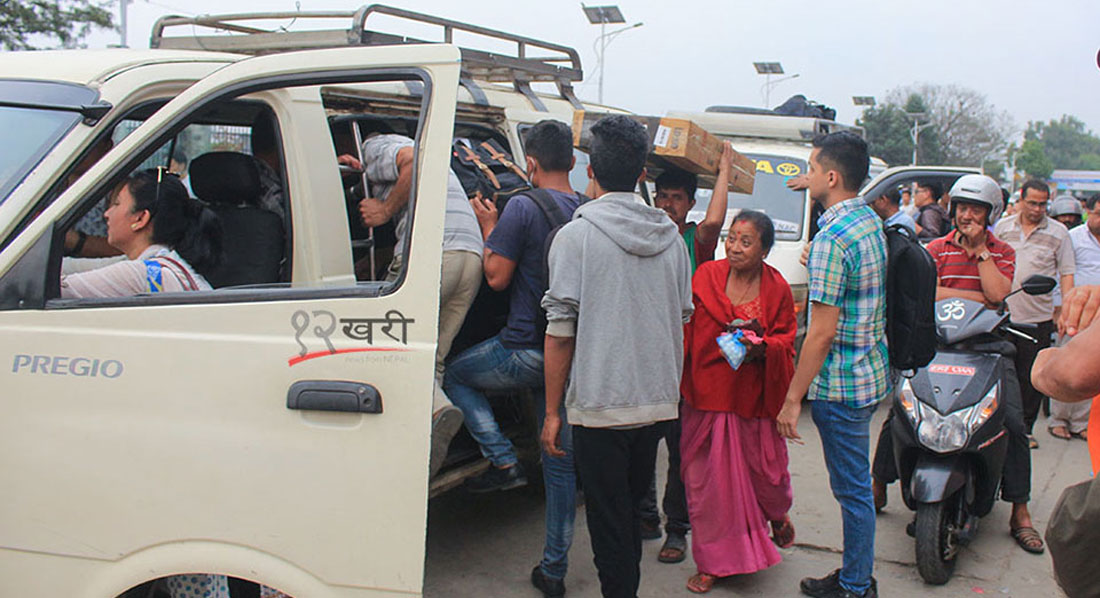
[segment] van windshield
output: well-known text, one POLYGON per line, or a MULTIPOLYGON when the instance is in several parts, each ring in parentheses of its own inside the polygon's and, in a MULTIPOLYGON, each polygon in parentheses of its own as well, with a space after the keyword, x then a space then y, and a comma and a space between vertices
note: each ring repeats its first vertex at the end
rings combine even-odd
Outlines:
POLYGON ((41 160, 82 118, 79 107, 94 102, 98 95, 96 91, 77 85, 59 82, 24 80, 0 80, 0 131, 4 131, 5 150, 0 153, 0 205, 4 202, 12 192, 41 160))
MULTIPOLYGON (((748 209, 764 212, 772 219, 775 226, 777 240, 800 240, 805 217, 806 191, 794 191, 785 186, 788 180, 806 172, 808 166, 804 160, 786 156, 749 153, 745 155, 757 163, 753 194, 729 193, 727 217, 723 230, 724 236, 733 217, 739 210, 748 209)), ((704 218, 711 196, 711 189, 699 189, 696 193, 696 203, 689 215, 688 220, 697 222, 704 218)))

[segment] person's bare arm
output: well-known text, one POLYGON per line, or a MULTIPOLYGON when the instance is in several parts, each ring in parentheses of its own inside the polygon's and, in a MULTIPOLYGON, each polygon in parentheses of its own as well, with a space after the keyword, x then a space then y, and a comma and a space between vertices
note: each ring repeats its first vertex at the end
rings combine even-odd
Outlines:
POLYGON ((1100 368, 1096 367, 1095 357, 1100 351, 1100 326, 1095 324, 1086 328, 1064 346, 1046 349, 1038 353, 1031 372, 1032 384, 1043 394, 1064 402, 1078 402, 1092 398, 1100 393, 1100 368))
MULTIPOLYGON (((1074 287, 1074 274, 1060 275, 1060 290, 1063 296, 1064 296, 1072 291, 1074 287)), ((1056 324, 1057 330, 1059 334, 1064 334, 1065 330, 1061 322, 1061 317, 1062 305, 1055 305, 1053 315, 1053 320, 1056 324)))
POLYGON ((385 202, 374 198, 367 198, 361 201, 359 206, 364 225, 370 227, 380 226, 389 220, 409 203, 412 180, 414 152, 410 145, 399 150, 396 157, 396 163, 398 170, 398 177, 385 202))
POLYGON ((84 235, 84 240, 82 244, 80 243, 81 233, 75 230, 69 229, 65 235, 64 244, 66 252, 73 251, 77 245, 80 245, 80 250, 74 253, 73 257, 93 258, 110 257, 121 255, 121 251, 108 244, 106 237, 91 235, 84 235))
MULTIPOLYGON (((517 265, 515 261, 495 253, 486 245, 484 249, 483 262, 483 269, 487 282, 492 289, 499 291, 506 289, 510 284, 517 265)), ((471 206, 478 221, 484 240, 488 240, 499 220, 499 214, 493 201, 482 198, 479 194, 470 200, 471 206)))
POLYGON ((840 311, 839 307, 814 302, 812 306, 812 315, 809 329, 804 340, 798 362, 782 408, 777 417, 777 425, 780 435, 790 439, 801 439, 796 428, 801 409, 801 402, 814 378, 820 371, 827 357, 836 334, 840 311))
POLYGON ((708 246, 715 243, 721 233, 727 213, 729 181, 733 163, 733 148, 727 140, 723 145, 722 154, 719 161, 719 168, 711 198, 703 221, 697 224, 696 234, 701 245, 708 246))
POLYGON ((561 337, 546 334, 544 344, 544 373, 546 410, 544 425, 541 435, 541 442, 544 450, 551 456, 560 457, 566 455, 561 448, 559 439, 561 428, 560 409, 571 368, 575 347, 575 336, 561 337))
POLYGON ((989 306, 999 306, 1011 290, 1011 279, 1005 276, 997 267, 993 257, 978 263, 978 268, 984 301, 989 306))

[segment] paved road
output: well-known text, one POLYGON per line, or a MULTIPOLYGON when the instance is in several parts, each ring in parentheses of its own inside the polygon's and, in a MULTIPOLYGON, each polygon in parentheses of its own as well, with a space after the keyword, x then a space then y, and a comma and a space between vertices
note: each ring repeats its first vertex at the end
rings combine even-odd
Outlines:
MULTIPOLYGON (((540 486, 479 497, 458 490, 434 499, 429 506, 428 552, 424 595, 430 598, 541 597, 528 581, 529 573, 540 557, 543 537, 543 503, 540 486)), ((878 519, 876 538, 876 572, 882 597, 934 597, 991 595, 999 597, 1062 596, 1052 578, 1049 555, 1031 555, 1017 548, 1008 533, 1009 506, 1000 502, 982 524, 976 540, 961 552, 955 575, 945 587, 924 585, 915 568, 913 541, 903 530, 913 515, 904 507, 896 484, 891 487, 890 502, 878 519)), ((809 575, 823 575, 840 565, 841 532, 839 508, 830 495, 817 433, 805 409, 799 429, 806 442, 804 446, 791 446, 791 466, 795 500, 792 515, 797 531, 796 547, 782 551, 784 562, 756 574, 721 580, 710 594, 714 596, 798 596, 798 580, 809 575)), ((1081 440, 1065 441, 1049 436, 1043 419, 1035 425, 1041 448, 1033 452, 1033 515, 1039 532, 1045 531, 1051 509, 1063 488, 1089 476, 1087 449, 1081 440)), ((695 568, 690 557, 678 565, 660 564, 656 559, 660 541, 645 543, 640 597, 689 596, 684 584, 695 568)), ((599 589, 582 507, 579 511, 567 585, 568 597, 599 597, 599 589)), ((873 440, 886 411, 881 408, 872 425, 873 440)))

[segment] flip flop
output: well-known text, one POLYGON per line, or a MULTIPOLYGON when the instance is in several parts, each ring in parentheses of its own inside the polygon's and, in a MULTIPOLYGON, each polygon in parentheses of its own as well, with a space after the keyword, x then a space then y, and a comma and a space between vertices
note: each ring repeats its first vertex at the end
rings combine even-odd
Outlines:
POLYGON ((1067 441, 1072 439, 1072 436, 1068 429, 1064 426, 1054 426, 1049 429, 1050 434, 1053 436, 1067 441))
POLYGON ((664 563, 679 563, 686 559, 686 538, 682 535, 669 533, 658 555, 658 561, 664 563))
POLYGON ((1088 434, 1087 430, 1082 430, 1082 431, 1074 433, 1072 433, 1072 436, 1079 438, 1086 441, 1088 440, 1088 434))
POLYGON ((1045 550, 1042 539, 1038 532, 1033 527, 1027 526, 1023 526, 1011 530, 1011 535, 1018 545, 1024 550, 1030 553, 1037 554, 1042 554, 1045 550))
POLYGON ((686 586, 689 591, 698 594, 708 593, 712 588, 717 578, 715 576, 701 572, 698 572, 689 579, 686 586))
POLYGON ((795 530, 788 514, 782 521, 771 521, 773 542, 780 548, 789 548, 794 545, 795 537, 795 530))

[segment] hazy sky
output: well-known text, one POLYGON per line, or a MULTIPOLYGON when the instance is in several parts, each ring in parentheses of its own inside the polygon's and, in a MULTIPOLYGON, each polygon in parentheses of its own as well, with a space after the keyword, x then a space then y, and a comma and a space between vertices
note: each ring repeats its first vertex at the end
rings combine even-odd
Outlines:
MULTIPOLYGON (((643 22, 644 26, 620 34, 608 45, 604 102, 643 114, 661 114, 670 109, 700 110, 712 104, 763 105, 763 76, 755 74, 752 61, 780 61, 788 74, 799 74, 798 78, 777 84, 771 94, 772 107, 796 92, 836 108, 841 122, 852 122, 860 113, 852 104, 851 95, 883 96, 895 86, 921 82, 964 85, 985 94, 996 106, 1011 113, 1021 133, 1029 120, 1046 120, 1070 113, 1083 119, 1091 130, 1100 133, 1100 69, 1097 65, 1100 36, 1100 0, 924 0, 917 2, 866 0, 648 1, 618 0, 628 24, 643 22)), ((600 29, 586 21, 579 2, 563 0, 478 0, 473 3, 437 0, 403 0, 398 6, 571 46, 580 51, 587 81, 578 90, 583 100, 597 99, 598 63, 593 47, 600 29)), ((296 3, 285 0, 135 0, 129 7, 129 46, 146 48, 152 24, 160 15, 293 10, 296 3)), ((353 9, 361 5, 347 0, 300 0, 302 10, 353 9)), ((88 40, 92 48, 118 42, 118 35, 97 34, 88 40)), ((422 37, 424 31, 408 30, 401 33, 422 37)))

